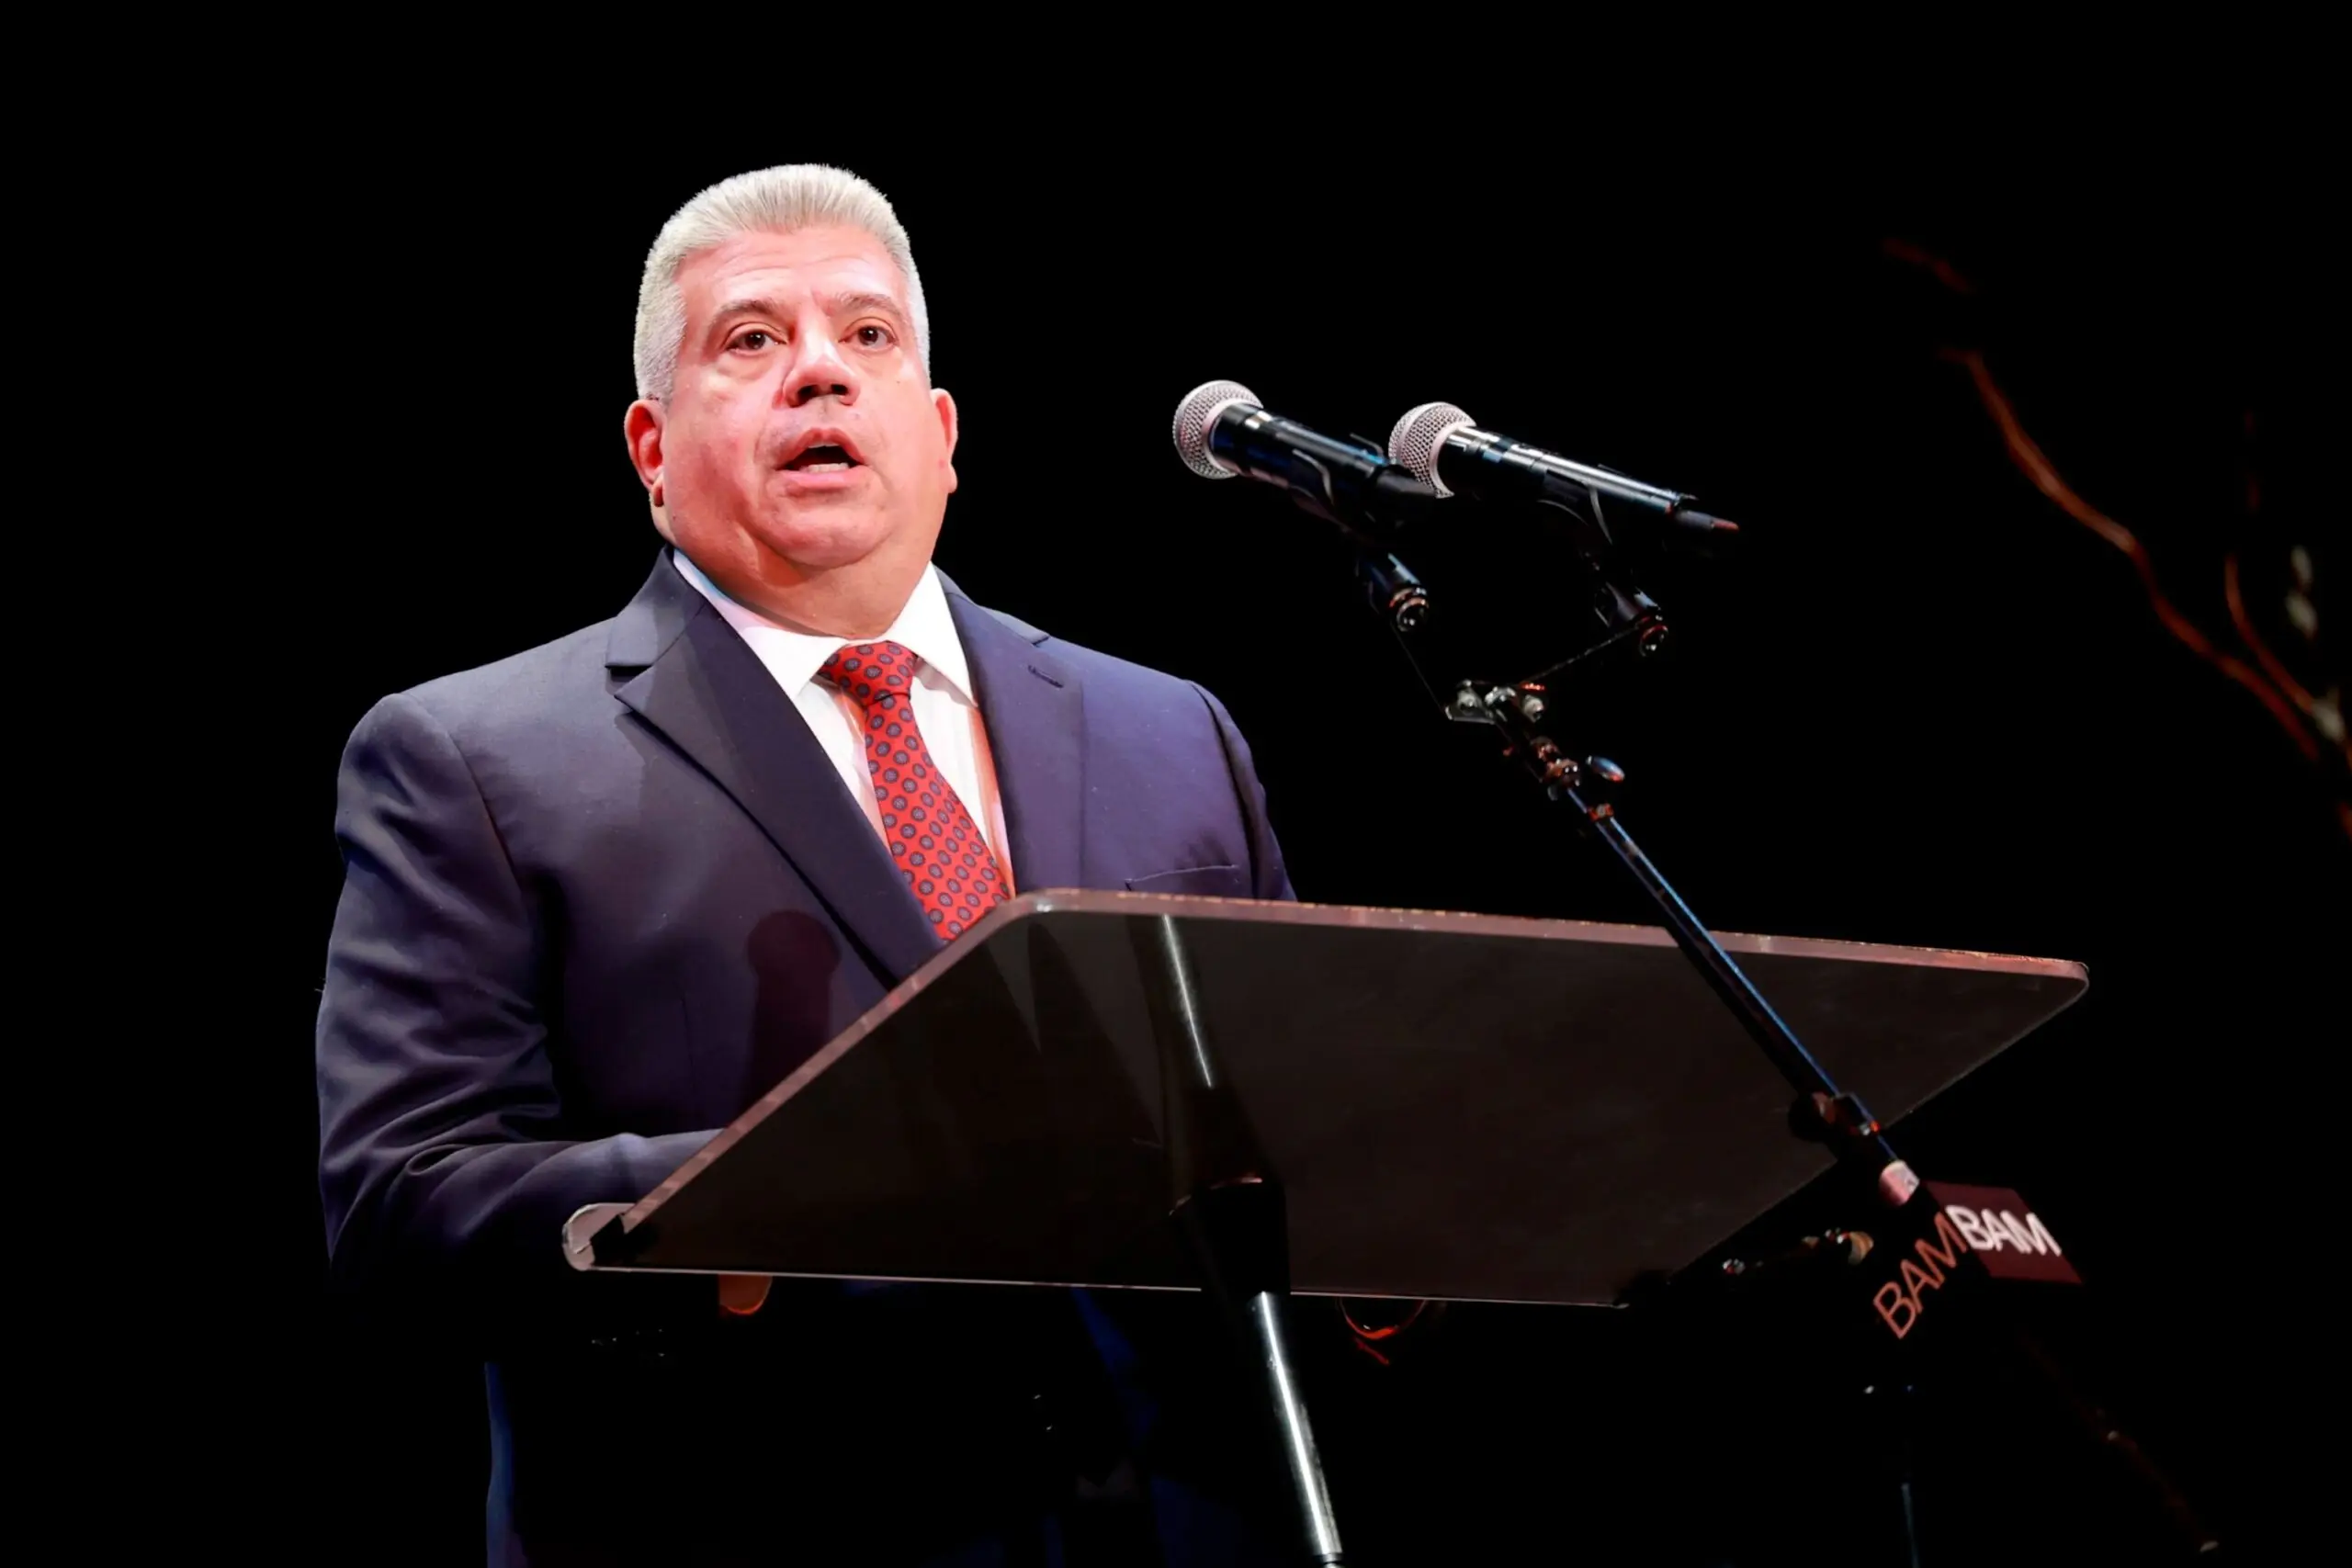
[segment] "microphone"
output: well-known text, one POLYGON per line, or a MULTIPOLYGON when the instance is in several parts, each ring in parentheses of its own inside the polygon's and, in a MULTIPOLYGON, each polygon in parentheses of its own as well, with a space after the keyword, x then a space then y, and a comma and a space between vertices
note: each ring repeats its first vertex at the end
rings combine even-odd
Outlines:
POLYGON ((1508 502, 1551 502, 1575 507, 1599 497, 1637 506, 1669 526, 1661 542, 1700 548, 1728 543, 1738 533, 1737 525, 1696 510, 1689 496, 1642 482, 1603 468, 1582 464, 1478 428, 1469 414, 1454 405, 1432 401, 1409 410, 1391 430, 1387 456, 1442 497, 1460 493, 1482 501, 1508 502))
POLYGON ((1235 381, 1213 380, 1193 389, 1177 406, 1171 433, 1180 456, 1191 470, 1213 480, 1241 475, 1283 488, 1301 508, 1351 531, 1363 530, 1379 538, 1392 535, 1443 493, 1389 461, 1369 446, 1340 440, 1266 412, 1253 392, 1235 381))

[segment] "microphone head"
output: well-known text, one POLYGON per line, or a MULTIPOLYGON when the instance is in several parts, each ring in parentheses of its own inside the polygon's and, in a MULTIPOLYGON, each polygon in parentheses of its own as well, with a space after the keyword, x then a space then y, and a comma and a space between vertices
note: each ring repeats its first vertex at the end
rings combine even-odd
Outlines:
POLYGON ((1187 467, 1203 477, 1212 479, 1235 477, 1237 470, 1224 465, 1209 450, 1209 433, 1216 419, 1224 409, 1236 404, 1262 408, 1255 393, 1236 381, 1212 380, 1195 388, 1180 401, 1174 415, 1172 434, 1179 455, 1187 467))
POLYGON ((1452 432, 1475 425, 1475 420, 1459 407, 1444 402, 1430 402, 1408 410, 1393 427, 1386 447, 1388 458, 1428 485, 1441 497, 1452 495, 1438 472, 1438 457, 1452 432))

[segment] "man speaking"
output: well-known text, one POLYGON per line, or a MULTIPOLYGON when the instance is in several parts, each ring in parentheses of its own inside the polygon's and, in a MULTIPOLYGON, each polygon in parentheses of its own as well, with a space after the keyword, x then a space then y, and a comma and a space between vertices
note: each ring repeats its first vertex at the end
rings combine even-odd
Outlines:
POLYGON ((642 273, 626 439, 668 547, 618 615, 543 647, 384 699, 356 727, 343 761, 336 827, 347 871, 330 943, 317 1040, 324 1210, 335 1277, 482 1348, 492 1366, 491 1557, 495 1563, 1005 1561, 1087 1554, 1073 1494, 1150 1495, 1129 1462, 1136 1404, 1111 1387, 1069 1294, 628 1278, 578 1276, 561 1258, 561 1223, 584 1203, 632 1201, 1015 887, 1089 887, 1281 898, 1291 893, 1247 750, 1221 705, 1199 687, 1062 641, 972 604, 931 565, 956 474, 956 403, 929 378, 930 324, 908 236, 881 193, 842 171, 803 164, 739 175, 696 195, 660 231, 642 273))

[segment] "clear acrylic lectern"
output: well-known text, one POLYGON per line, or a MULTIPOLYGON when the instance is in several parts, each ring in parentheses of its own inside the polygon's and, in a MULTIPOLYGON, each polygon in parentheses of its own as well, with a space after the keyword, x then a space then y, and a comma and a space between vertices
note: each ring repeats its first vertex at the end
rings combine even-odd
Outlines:
MULTIPOLYGON (((1608 1304, 1637 1276, 1682 1269, 1827 1167, 1829 1153, 1789 1134, 1790 1089, 1662 929, 1453 914, 1095 892, 1035 891, 1007 901, 762 1099, 641 1201, 582 1210, 564 1239, 579 1268, 1201 1290, 1252 1321, 1307 1520, 1310 1560, 1340 1560, 1280 1337, 1282 1294, 1608 1304)), ((2083 966, 2062 961, 1725 933, 1719 938, 1832 1076, 1891 1122, 2069 1005, 2086 985, 2083 966)))

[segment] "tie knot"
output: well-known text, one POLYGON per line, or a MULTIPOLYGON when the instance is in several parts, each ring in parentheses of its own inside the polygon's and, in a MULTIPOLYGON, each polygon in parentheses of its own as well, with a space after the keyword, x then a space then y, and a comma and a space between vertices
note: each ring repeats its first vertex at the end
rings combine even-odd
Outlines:
POLYGON ((865 707, 898 705, 885 699, 906 696, 911 691, 917 660, 912 650, 892 640, 843 645, 830 657, 818 673, 865 707))

